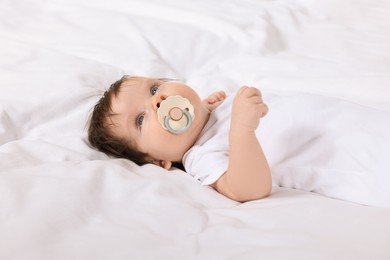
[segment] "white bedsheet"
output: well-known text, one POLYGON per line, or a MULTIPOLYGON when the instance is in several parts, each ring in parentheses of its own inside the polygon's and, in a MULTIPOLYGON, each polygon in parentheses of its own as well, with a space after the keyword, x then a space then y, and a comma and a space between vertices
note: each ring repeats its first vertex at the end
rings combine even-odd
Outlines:
POLYGON ((314 193, 284 188, 275 188, 269 198, 242 204, 231 201, 178 170, 169 173, 153 165, 139 167, 129 161, 110 158, 90 148, 86 141, 86 122, 90 111, 104 89, 123 74, 140 75, 183 79, 203 96, 220 88, 230 93, 242 85, 254 85, 277 94, 311 93, 348 100, 390 114, 390 4, 383 0, 312 0, 231 0, 227 1, 153 0, 114 1, 92 0, 1 0, 0 8, 0 259, 261 259, 390 259, 390 209, 366 206, 328 198, 314 193))

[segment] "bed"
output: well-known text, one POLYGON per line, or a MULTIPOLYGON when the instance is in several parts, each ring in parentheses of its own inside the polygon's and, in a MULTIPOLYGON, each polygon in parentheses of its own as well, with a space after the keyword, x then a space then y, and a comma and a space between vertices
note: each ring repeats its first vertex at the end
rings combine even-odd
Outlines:
POLYGON ((243 203, 232 201, 178 169, 168 172, 154 165, 138 166, 127 160, 111 158, 91 148, 86 139, 86 123, 93 106, 110 84, 124 74, 181 79, 204 96, 221 89, 231 93, 243 85, 253 85, 277 94, 307 93, 352 101, 390 114, 390 3, 384 0, 230 0, 226 1, 156 0, 50 0, 2 0, 0 7, 0 259, 8 260, 83 259, 377 259, 390 259, 390 208, 367 206, 330 198, 311 192, 275 186, 269 198, 243 203))

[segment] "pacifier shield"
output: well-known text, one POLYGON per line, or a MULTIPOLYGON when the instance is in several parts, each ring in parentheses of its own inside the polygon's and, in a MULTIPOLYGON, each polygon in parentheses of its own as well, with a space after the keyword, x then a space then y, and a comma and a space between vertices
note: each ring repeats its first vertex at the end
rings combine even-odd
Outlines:
POLYGON ((160 106, 157 111, 158 119, 163 128, 174 134, 181 134, 186 132, 190 127, 195 116, 193 107, 189 100, 180 96, 170 96, 160 103, 160 106))

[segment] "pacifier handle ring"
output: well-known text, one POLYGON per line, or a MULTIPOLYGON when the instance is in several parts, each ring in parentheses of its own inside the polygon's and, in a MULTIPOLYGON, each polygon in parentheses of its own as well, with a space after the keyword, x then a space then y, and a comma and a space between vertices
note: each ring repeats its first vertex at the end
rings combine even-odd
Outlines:
POLYGON ((171 116, 169 115, 166 116, 164 124, 165 124, 166 129, 170 132, 174 134, 181 134, 187 131, 191 125, 192 123, 192 117, 188 110, 186 109, 182 109, 183 114, 185 115, 188 121, 186 127, 180 130, 176 130, 171 127, 169 123, 169 121, 171 118, 171 116))

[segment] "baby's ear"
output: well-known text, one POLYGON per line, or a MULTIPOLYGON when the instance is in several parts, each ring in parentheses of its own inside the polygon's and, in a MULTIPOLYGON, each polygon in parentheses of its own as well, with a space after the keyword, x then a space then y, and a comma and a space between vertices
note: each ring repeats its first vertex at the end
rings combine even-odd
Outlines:
POLYGON ((171 161, 159 160, 153 160, 153 162, 152 163, 161 167, 167 170, 170 170, 172 166, 172 162, 171 161))

